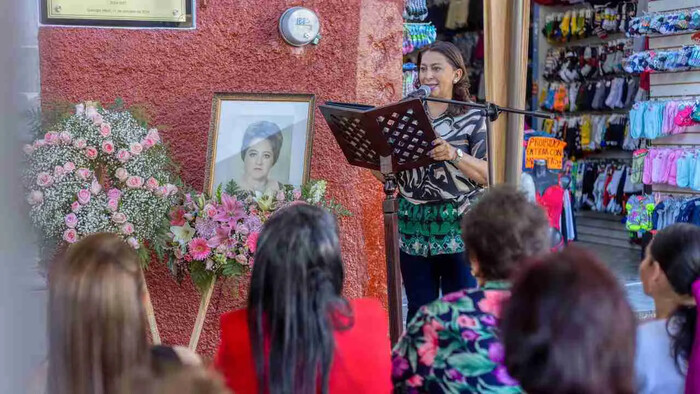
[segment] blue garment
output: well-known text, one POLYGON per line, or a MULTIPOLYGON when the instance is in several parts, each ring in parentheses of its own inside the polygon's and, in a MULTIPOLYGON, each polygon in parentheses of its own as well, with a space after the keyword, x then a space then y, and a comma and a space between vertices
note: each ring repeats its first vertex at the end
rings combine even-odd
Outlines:
POLYGON ((476 279, 472 276, 469 263, 465 261, 465 253, 459 253, 427 256, 427 257, 410 255, 400 251, 400 266, 408 303, 406 322, 410 322, 421 306, 431 303, 440 297, 440 291, 445 295, 461 290, 476 287, 476 279))
POLYGON ((663 220, 663 213, 665 210, 665 201, 660 201, 662 202, 658 203, 654 209, 652 216, 652 227, 655 231, 660 229, 659 227, 662 223, 659 222, 663 220))

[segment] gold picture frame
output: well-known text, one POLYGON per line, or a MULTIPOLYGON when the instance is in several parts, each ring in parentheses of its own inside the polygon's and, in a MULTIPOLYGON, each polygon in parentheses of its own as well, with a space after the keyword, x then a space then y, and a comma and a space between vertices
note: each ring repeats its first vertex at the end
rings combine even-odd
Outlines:
MULTIPOLYGON (((310 176, 310 161, 313 147, 315 102, 315 94, 263 93, 214 93, 207 151, 207 162, 205 174, 204 191, 211 194, 222 180, 236 178, 239 171, 233 158, 243 159, 245 132, 254 123, 272 123, 278 126, 280 135, 282 135, 273 167, 281 160, 288 160, 288 169, 281 166, 274 170, 281 179, 276 181, 278 185, 287 184, 299 185, 308 181, 310 176), (303 169, 294 168, 300 158, 303 159, 303 169), (302 145, 301 141, 301 120, 305 120, 302 145), (284 177, 285 170, 289 173, 288 177, 284 177), (303 145, 303 153, 299 151, 303 145), (302 104, 308 107, 303 109, 302 104)), ((242 160, 240 171, 245 171, 242 160)))

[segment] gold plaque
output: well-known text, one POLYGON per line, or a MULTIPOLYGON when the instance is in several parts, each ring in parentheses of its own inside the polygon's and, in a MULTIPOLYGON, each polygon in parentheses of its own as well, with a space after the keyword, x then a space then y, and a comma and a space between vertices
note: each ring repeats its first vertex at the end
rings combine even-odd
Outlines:
POLYGON ((46 0, 47 7, 46 14, 49 20, 54 19, 69 19, 78 20, 82 19, 95 20, 122 21, 167 22, 185 22, 187 14, 186 9, 186 0, 46 0))

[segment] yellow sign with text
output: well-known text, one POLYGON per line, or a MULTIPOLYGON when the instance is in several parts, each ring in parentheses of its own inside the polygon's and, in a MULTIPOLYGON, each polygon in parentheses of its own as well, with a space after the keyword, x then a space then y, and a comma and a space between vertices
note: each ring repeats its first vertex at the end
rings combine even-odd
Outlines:
POLYGON ((46 0, 48 19, 79 19, 125 21, 181 22, 186 22, 186 4, 187 0, 46 0))
POLYGON ((564 154, 563 150, 566 145, 565 142, 554 138, 546 137, 533 137, 528 139, 525 155, 526 164, 526 168, 534 168, 534 160, 542 159, 547 160, 547 168, 554 170, 562 169, 563 163, 563 158, 564 154))

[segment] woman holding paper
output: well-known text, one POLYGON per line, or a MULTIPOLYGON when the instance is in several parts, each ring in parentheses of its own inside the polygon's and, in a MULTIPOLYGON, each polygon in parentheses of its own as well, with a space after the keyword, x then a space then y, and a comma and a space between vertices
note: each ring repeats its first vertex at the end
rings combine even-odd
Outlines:
MULTIPOLYGON (((476 285, 466 260, 467 255, 461 238, 460 219, 473 199, 487 182, 488 173, 485 119, 479 110, 438 102, 427 102, 426 111, 439 138, 433 141, 433 148, 428 154, 436 161, 429 165, 400 173, 397 178, 399 190, 399 235, 401 271, 408 301, 408 322, 420 307, 443 295, 476 285)), ((451 43, 438 41, 424 49, 418 57, 419 83, 431 87, 431 97, 469 101, 468 82, 464 61, 458 48, 451 43)), ((375 172, 378 179, 383 180, 380 174, 375 172)))

